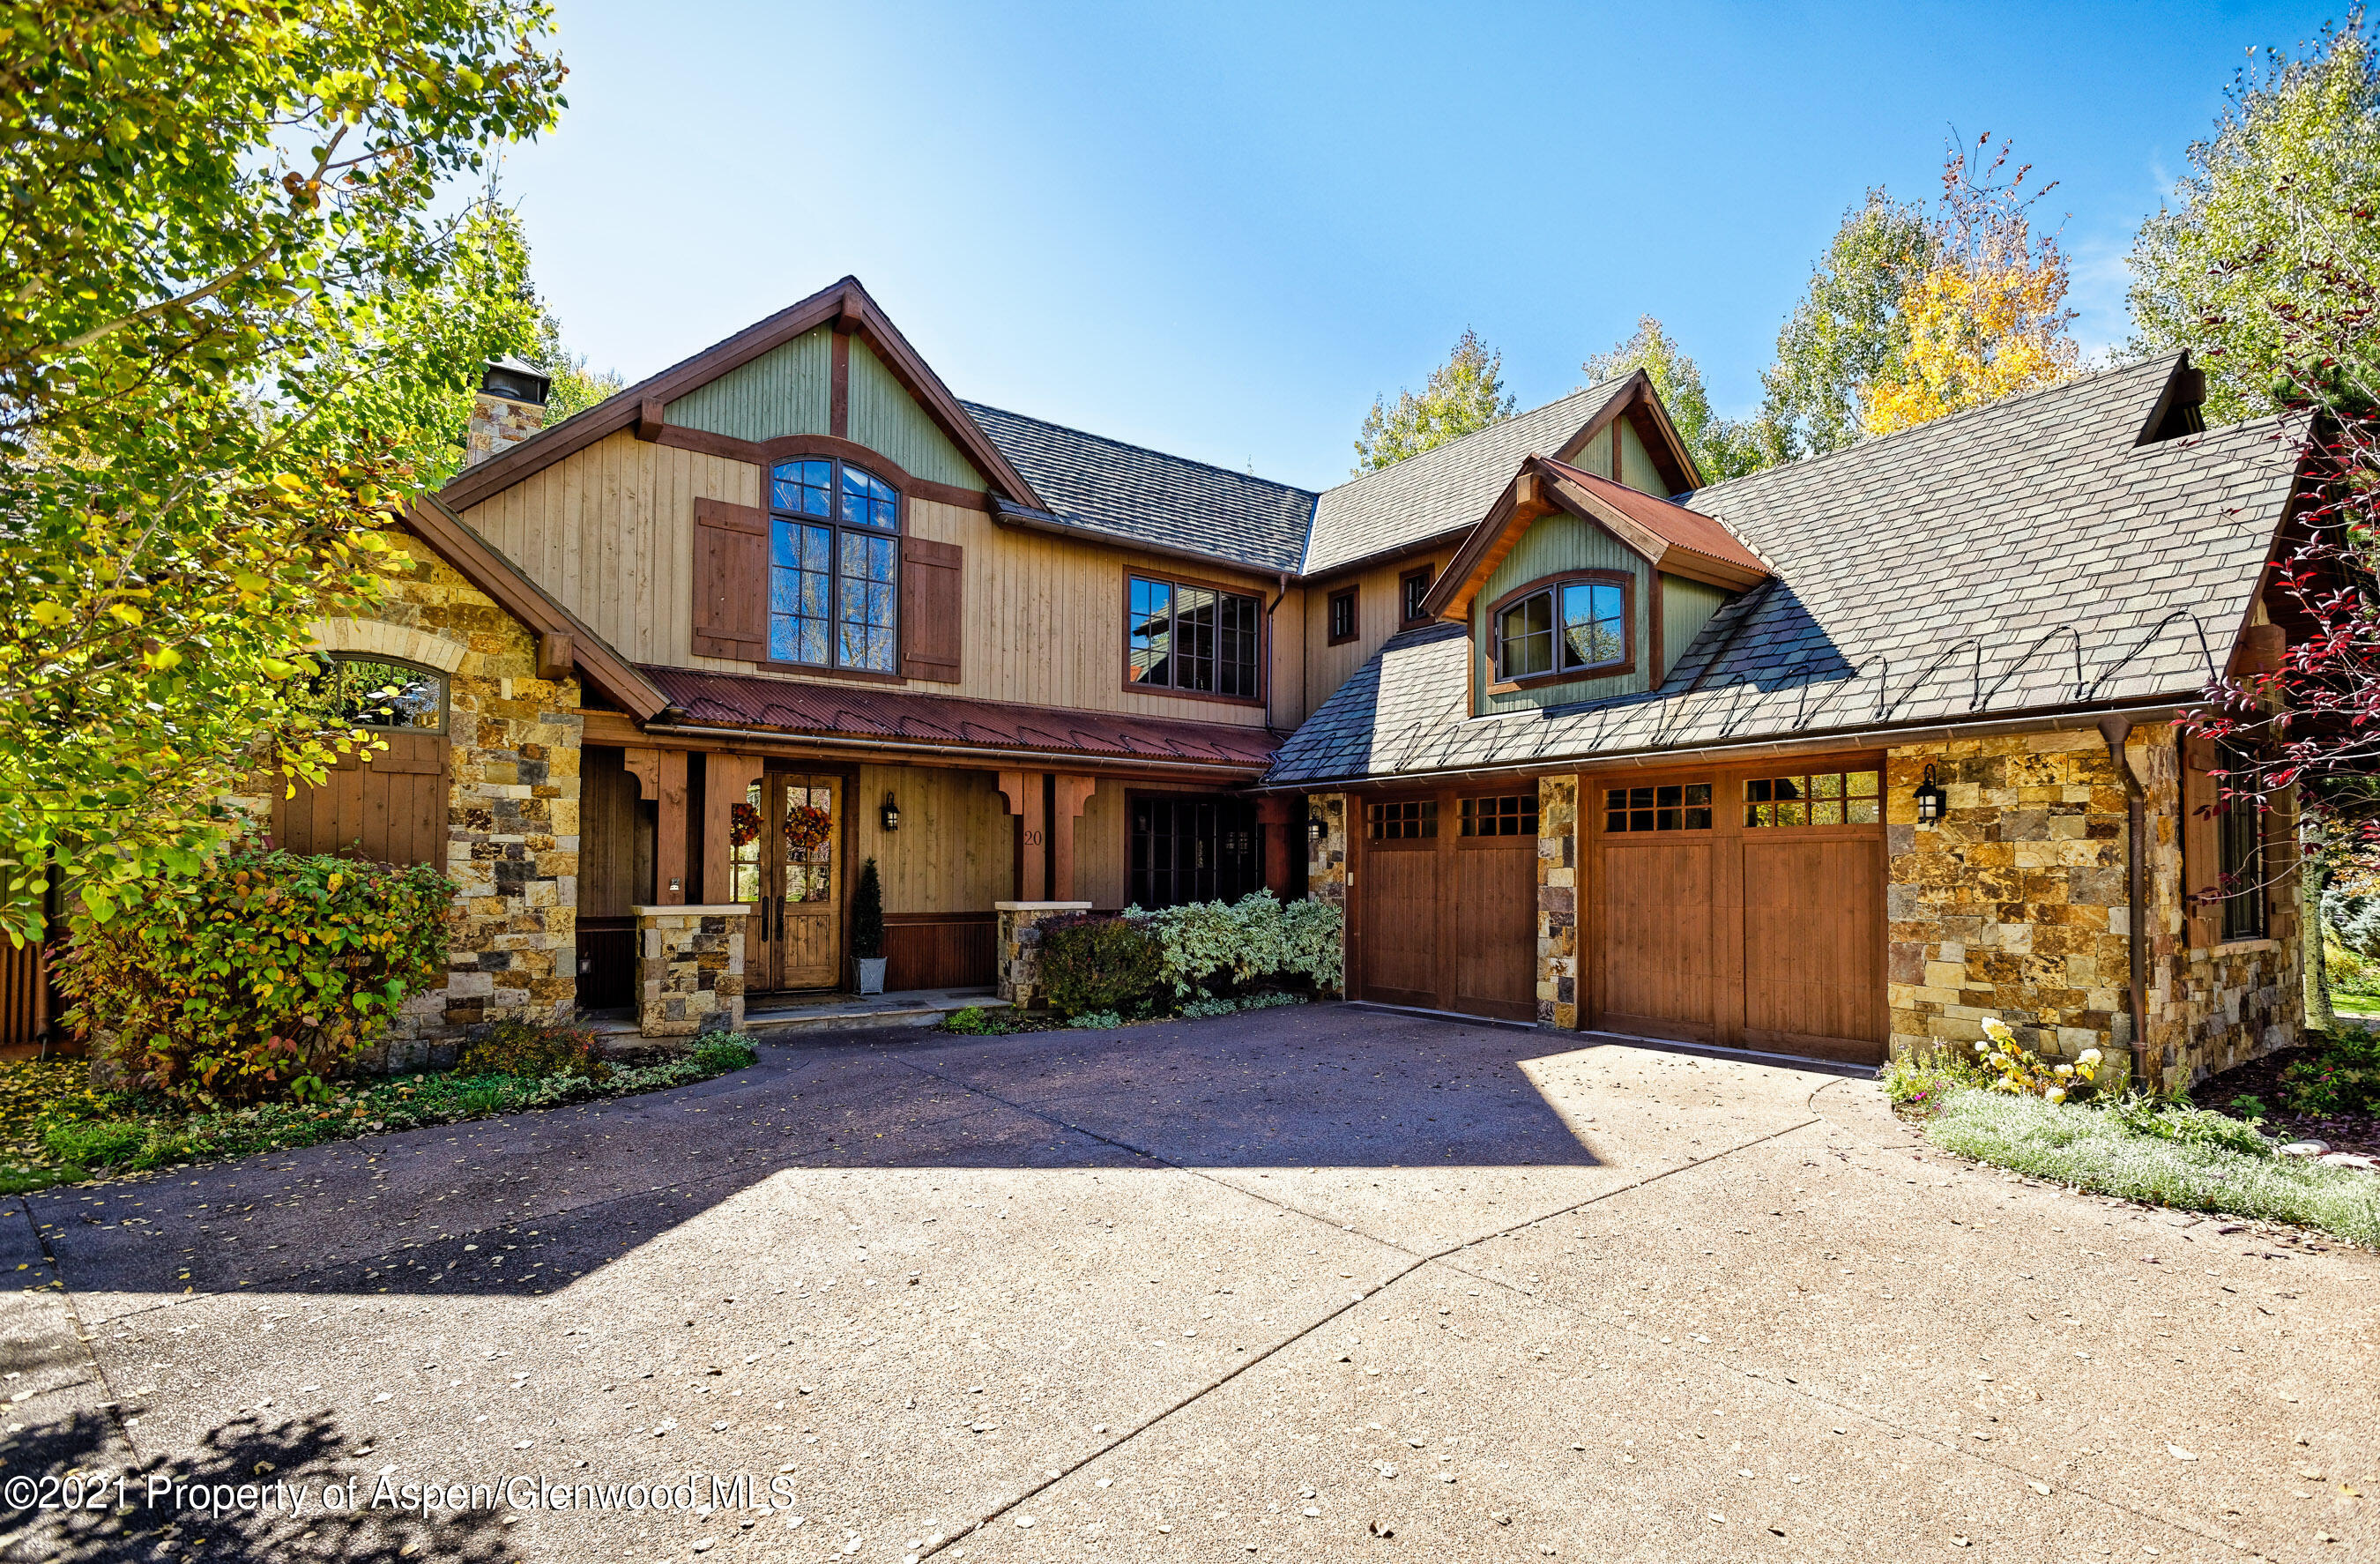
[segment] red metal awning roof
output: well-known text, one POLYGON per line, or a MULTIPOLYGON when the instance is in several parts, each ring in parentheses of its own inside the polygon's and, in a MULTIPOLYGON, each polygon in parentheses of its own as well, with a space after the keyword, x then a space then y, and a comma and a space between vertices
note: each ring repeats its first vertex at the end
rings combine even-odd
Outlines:
POLYGON ((861 746, 872 741, 1050 753, 1262 772, 1285 735, 1262 727, 1055 709, 880 689, 868 685, 728 674, 644 664, 642 670, 686 716, 686 725, 773 730, 787 734, 841 739, 861 746))

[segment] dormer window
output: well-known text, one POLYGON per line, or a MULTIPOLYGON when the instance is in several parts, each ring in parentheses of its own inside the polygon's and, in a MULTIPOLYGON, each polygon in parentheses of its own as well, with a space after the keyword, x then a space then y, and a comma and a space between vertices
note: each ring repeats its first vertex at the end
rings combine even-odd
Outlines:
POLYGON ((1597 572, 1549 582, 1532 583, 1498 604, 1492 613, 1496 645, 1497 678, 1503 682, 1548 678, 1591 677, 1625 672, 1632 666, 1630 577, 1617 573, 1597 572))

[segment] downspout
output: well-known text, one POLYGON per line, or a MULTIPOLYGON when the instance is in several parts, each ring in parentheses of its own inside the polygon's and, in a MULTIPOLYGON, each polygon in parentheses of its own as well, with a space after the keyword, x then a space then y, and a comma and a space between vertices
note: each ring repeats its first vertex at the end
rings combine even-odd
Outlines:
POLYGON ((2126 741, 2132 728, 2130 719, 2112 715, 2101 718, 2098 726, 2107 745, 2112 764, 2125 790, 2127 801, 2127 927, 2129 1000, 2131 1025, 2132 1080, 2136 1083, 2149 1083, 2145 996, 2146 979, 2147 900, 2145 891, 2145 789, 2127 757, 2126 741))

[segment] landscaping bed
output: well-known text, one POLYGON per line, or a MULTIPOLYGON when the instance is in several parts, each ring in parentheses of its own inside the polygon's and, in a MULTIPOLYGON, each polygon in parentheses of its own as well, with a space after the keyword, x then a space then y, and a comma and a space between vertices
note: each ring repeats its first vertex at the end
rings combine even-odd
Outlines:
MULTIPOLYGON (((524 1073, 478 1068, 337 1082, 322 1101, 268 1103, 211 1111, 190 1109, 160 1094, 93 1087, 83 1060, 0 1063, 0 1195, 193 1161, 212 1160, 663 1089, 721 1075, 751 1064, 758 1056, 749 1038, 727 1033, 698 1040, 686 1054, 638 1062, 524 1073)), ((516 1069, 533 1071, 538 1061, 525 1060, 516 1069)))
POLYGON ((2277 1052, 2204 1080, 2188 1094, 2194 1104, 2240 1117, 2262 1118, 2266 1132, 2288 1140, 2319 1140, 2334 1150, 2380 1156, 2380 1117, 2368 1098, 2360 1106, 2343 1093, 2305 1092, 2301 1087, 2361 1039, 2348 1037, 2345 1049, 2326 1039, 2277 1052))

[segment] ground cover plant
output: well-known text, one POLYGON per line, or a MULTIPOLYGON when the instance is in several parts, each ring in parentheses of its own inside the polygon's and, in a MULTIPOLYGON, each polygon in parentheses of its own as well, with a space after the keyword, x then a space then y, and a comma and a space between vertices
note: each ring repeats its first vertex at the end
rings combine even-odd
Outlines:
POLYGON ((1981 1055, 1945 1050, 1894 1059, 1880 1072, 1879 1083, 1899 1113, 1922 1122, 1927 1141, 1946 1150, 2026 1175, 2124 1199, 2309 1227, 2368 1247, 2380 1248, 2380 1176, 2285 1154, 2259 1121, 2135 1092, 2094 1102, 2068 1098, 2054 1070, 2041 1071, 2038 1059, 1988 1061, 1981 1055))
POLYGON ((93 1087, 84 1060, 55 1060, 0 1064, 0 1194, 14 1194, 101 1176, 241 1156, 662 1089, 714 1077, 753 1064, 758 1052, 745 1035, 719 1033, 699 1037, 686 1055, 645 1063, 613 1064, 577 1055, 578 1028, 549 1028, 550 1037, 535 1041, 516 1035, 536 1028, 516 1022, 516 1036, 490 1049, 475 1044, 455 1070, 334 1082, 323 1098, 195 1110, 158 1092, 93 1087))

